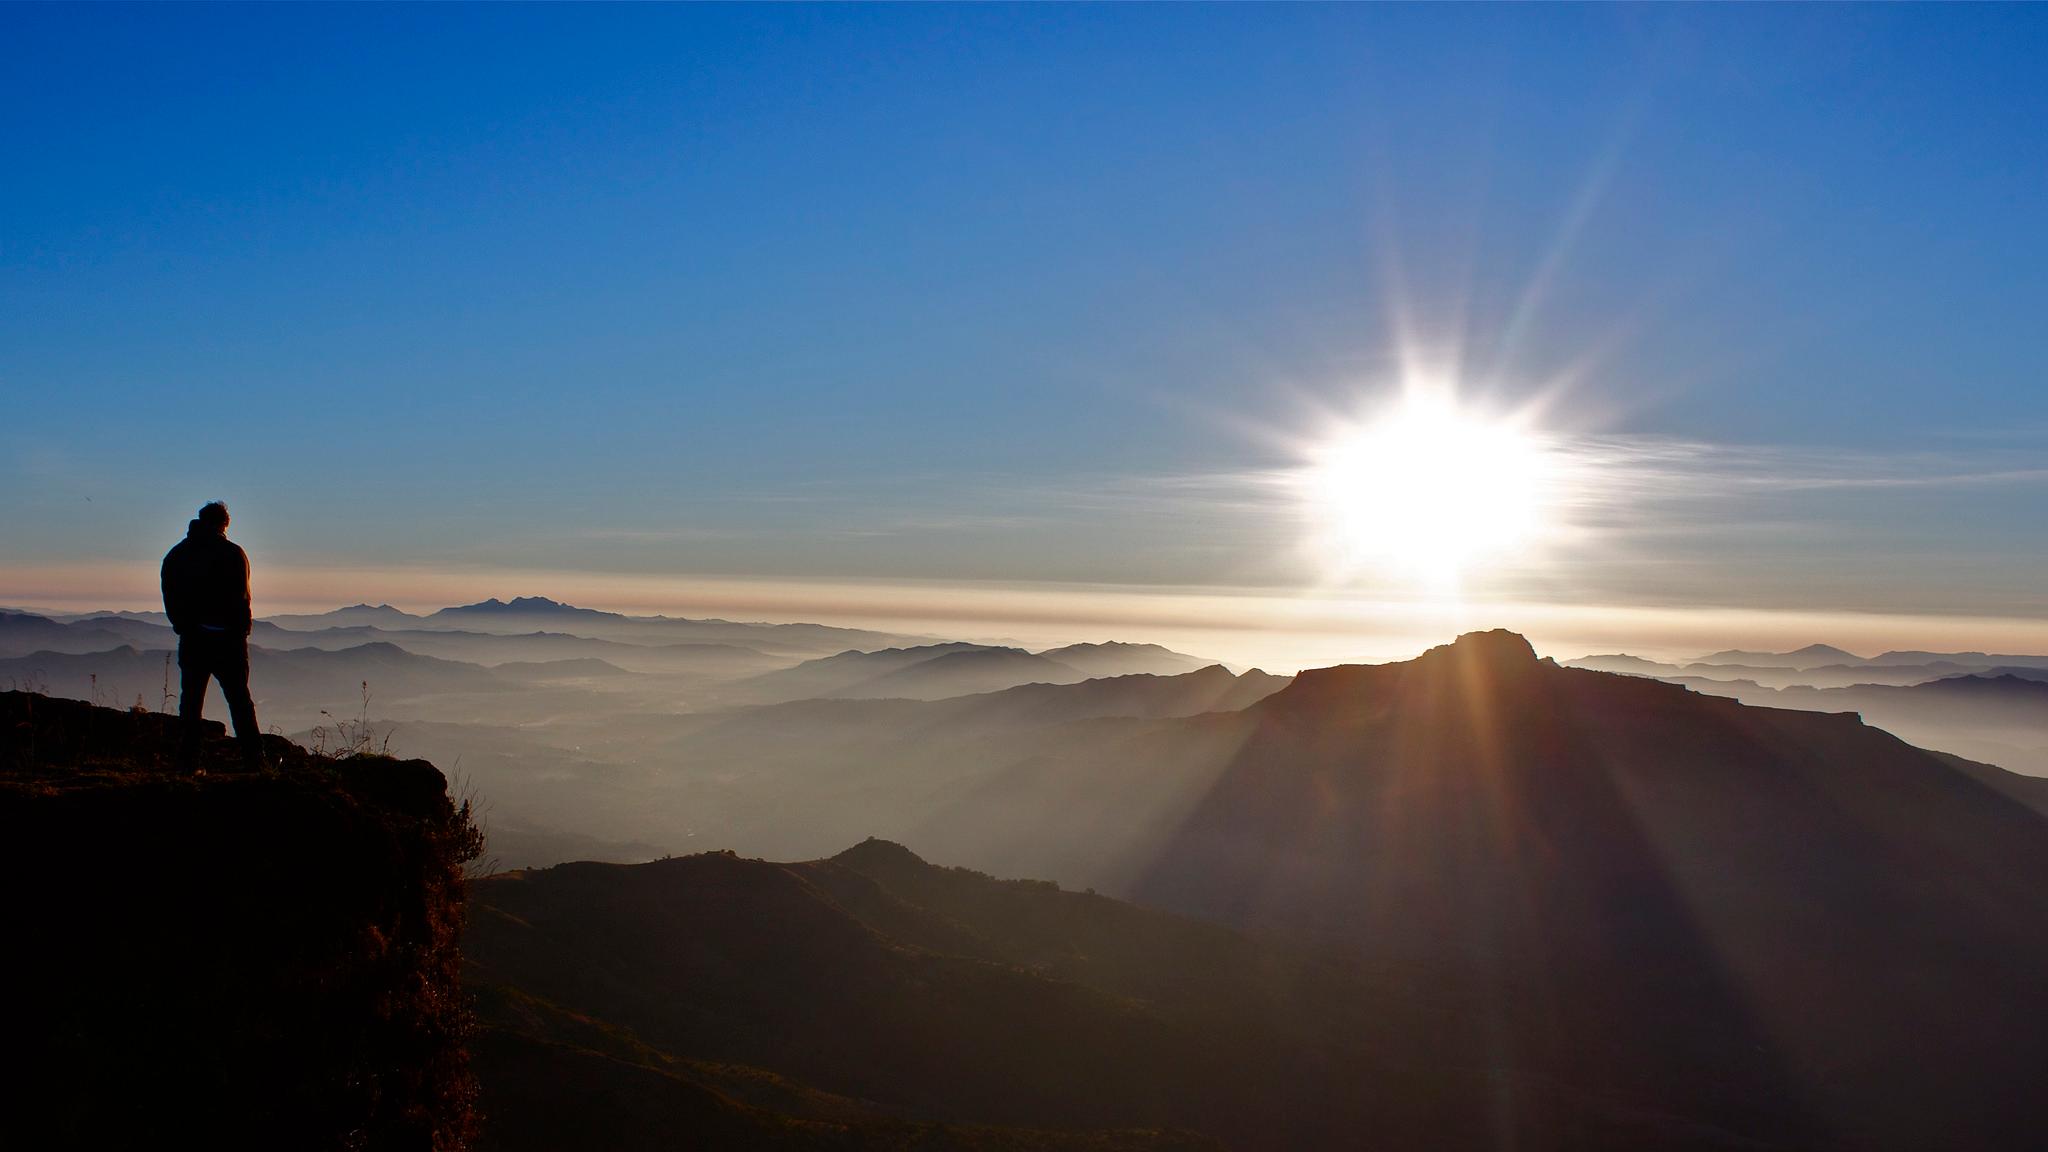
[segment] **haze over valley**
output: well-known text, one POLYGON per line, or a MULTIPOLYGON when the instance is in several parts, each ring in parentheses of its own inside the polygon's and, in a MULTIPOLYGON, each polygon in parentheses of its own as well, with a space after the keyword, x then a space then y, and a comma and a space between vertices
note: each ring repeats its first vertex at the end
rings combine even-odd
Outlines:
MULTIPOLYGON (((261 620, 251 635, 260 716, 304 745, 355 740, 450 767, 485 803, 497 863, 527 868, 581 858, 631 862, 714 847, 778 859, 811 858, 876 835, 948 863, 1126 893, 1148 841, 1181 820, 1235 750, 1244 713, 1293 679, 1129 640, 1076 643, 1041 650, 814 625, 630 616, 584 609, 537 596, 413 613, 363 606, 261 620)), ((1618 654, 1569 658, 1566 665, 1669 682, 1771 708, 1853 714, 1912 743, 2028 776, 2048 776, 2048 655, 1890 652, 1866 658, 1818 645, 1789 653, 1717 652, 1679 666, 1618 654)), ((175 707, 174 638, 155 612, 43 615, 11 609, 0 616, 0 682, 118 706, 175 707)))

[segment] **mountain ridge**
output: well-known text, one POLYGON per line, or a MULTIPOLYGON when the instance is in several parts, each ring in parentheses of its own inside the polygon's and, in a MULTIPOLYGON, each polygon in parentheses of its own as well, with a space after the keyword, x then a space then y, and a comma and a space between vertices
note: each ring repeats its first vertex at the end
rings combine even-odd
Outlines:
POLYGON ((1315 670, 1249 710, 1260 723, 1152 863, 1133 895, 1144 903, 1254 929, 1303 933, 1361 949, 1371 963, 1434 973, 1475 997, 1526 995, 1533 980, 1573 1007, 1568 1029, 1517 1025, 1506 1040, 1518 1063, 1615 1086, 1640 1077, 1666 1109, 1712 1110, 1701 1094, 1753 1050, 1771 1055, 1745 1069, 1751 1101, 1810 1099, 1811 1115, 1755 1113, 1742 1122, 1783 1139, 1903 1147, 1974 1132, 1965 1142, 2000 1143, 2040 1120, 2013 1075, 2048 1054, 2043 1034, 2014 1020, 2048 1021, 2048 997, 2028 971, 2048 949, 2048 822, 1953 763, 1843 714, 1751 707, 1656 680, 1563 667, 1538 658, 1519 636, 1473 633, 1404 663, 1315 670), (1901 981, 1897 972, 1942 972, 1934 985, 1901 981), (1608 1065, 1601 1046, 1632 1057, 1608 1065))

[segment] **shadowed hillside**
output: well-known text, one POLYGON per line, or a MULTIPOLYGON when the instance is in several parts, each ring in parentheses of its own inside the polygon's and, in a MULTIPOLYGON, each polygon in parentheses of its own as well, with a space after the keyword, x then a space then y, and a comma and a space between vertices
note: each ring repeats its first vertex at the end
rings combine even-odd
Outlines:
MULTIPOLYGON (((715 853, 630 866, 581 864, 490 878, 474 890, 470 963, 487 1027, 477 1049, 487 1114, 525 1114, 550 1100, 577 1117, 602 1107, 728 1109, 708 1093, 813 1124, 926 1128, 922 1148, 1217 1147, 1211 1140, 1159 1131, 1194 1128, 1250 1148, 1343 1147, 1369 1123, 1401 1123, 1416 1134, 1458 1124, 1426 1090, 1386 1098, 1414 1077, 1395 1070, 1379 1090, 1353 1091, 1374 1050, 1402 1061, 1429 1058, 1394 1050, 1419 1032, 1416 1014, 1372 998, 1344 968, 1271 948, 1227 930, 1037 883, 932 867, 897 845, 872 840, 831 860, 785 865, 715 853)), ((486 1141, 497 1148, 553 1147, 517 1125, 491 1125, 486 1141)))
POLYGON ((485 1074, 488 1121, 478 1145, 487 1149, 602 1149, 608 1152, 633 1152, 678 1149, 740 1149, 773 1152, 1221 1152, 1217 1143, 1191 1134, 1133 1130, 1065 1132, 893 1120, 858 1106, 757 1071, 676 1060, 584 1018, 566 1017, 566 1026, 587 1043, 549 1041, 497 1028, 486 1029, 476 1042, 477 1059, 485 1074), (747 1095, 772 1097, 777 1104, 814 1105, 822 1115, 793 1114, 746 1101, 747 1095))
POLYGON ((486 1027, 477 1047, 486 1122, 484 1146, 503 1149, 724 1147, 749 1148, 1146 1149, 1214 1148, 1207 1139, 1157 1130, 1164 1121, 1192 1114, 1187 1069, 1214 1062, 1185 1049, 1179 1032, 1140 1004, 992 960, 972 940, 972 932, 892 897, 854 868, 835 862, 787 866, 714 853, 633 866, 578 864, 484 879, 473 896, 471 978, 482 999, 486 1027))
POLYGON ((2013 1146, 2048 1123, 2031 1071, 2048 1063, 2048 821, 1989 779, 1847 716, 1751 707, 1651 680, 1561 667, 1537 659, 1519 635, 1474 633, 1407 663, 1314 670, 1252 709, 1257 725, 1135 889, 1140 900, 1222 921, 1344 941, 1375 967, 1414 973, 1474 1010, 1455 1025, 1500 1054, 1500 1103, 1527 1141, 1555 1130, 1553 1086, 1561 1084, 1752 1136, 1818 1147, 2013 1146))
MULTIPOLYGON (((1754 1077, 1723 1075, 1718 1112, 1687 1114, 1646 1106, 1641 1093, 1564 1079, 1524 1086, 1503 1102, 1504 1053, 1471 1034, 1490 1010, 1422 972, 1361 964, 1353 953, 1253 935, 1035 881, 1008 881, 928 864, 901 846, 873 839, 827 860, 786 865, 716 853, 638 865, 571 865, 492 878, 474 887, 470 960, 488 1028, 478 1050, 487 1114, 553 1113, 557 1126, 588 1115, 611 1132, 615 1112, 726 1108, 707 1093, 798 1120, 847 1124, 878 1116, 949 1125, 1196 1130, 1238 1149, 1674 1148, 1849 1147, 1831 1140, 1797 1137, 1799 1101, 1762 1095, 1754 1077)), ((489 1137, 503 1148, 549 1147, 512 1124, 489 1137)), ((930 1147, 977 1147, 954 1131, 930 1147)), ((620 1147, 660 1147, 638 1135, 620 1147)))
POLYGON ((467 809, 452 805, 441 773, 423 761, 318 759, 274 736, 265 747, 282 772, 258 776, 229 770, 240 758, 214 723, 203 778, 166 770, 177 740, 175 719, 11 692, 0 694, 0 864, 13 879, 0 984, 16 998, 8 1018, 9 1041, 28 1062, 14 1075, 0 1142, 15 1148, 159 1148, 196 1140, 216 1149, 454 1149, 473 1127, 473 1086, 462 1047, 469 1017, 457 980, 462 866, 481 846, 467 809))

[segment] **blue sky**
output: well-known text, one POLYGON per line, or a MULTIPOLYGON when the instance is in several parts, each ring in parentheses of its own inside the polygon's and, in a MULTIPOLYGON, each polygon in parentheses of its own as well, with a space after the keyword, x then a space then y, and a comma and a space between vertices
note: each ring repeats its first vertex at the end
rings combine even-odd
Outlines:
POLYGON ((1423 348, 1475 401, 1540 411, 1547 430, 1620 464, 1601 514, 1565 548, 1489 573, 1470 594, 1503 602, 2042 620, 2048 368, 2048 12, 2020 7, 386 8, 13 6, 0 10, 0 178, 1 601, 133 599, 197 502, 225 497, 283 601, 325 596, 317 572, 349 570, 369 598, 525 592, 539 573, 629 579, 644 603, 703 578, 1258 590, 1278 595, 1405 596, 1369 581, 1335 590, 1301 555, 1299 518, 1262 480, 1295 464, 1289 445, 1393 386, 1403 348, 1423 348))

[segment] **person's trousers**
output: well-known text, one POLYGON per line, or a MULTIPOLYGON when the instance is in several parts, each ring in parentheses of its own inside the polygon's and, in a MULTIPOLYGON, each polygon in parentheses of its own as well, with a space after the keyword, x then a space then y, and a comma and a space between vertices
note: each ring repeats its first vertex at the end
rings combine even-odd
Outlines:
POLYGON ((215 633, 202 632, 179 637, 178 655, 181 679, 179 708, 182 725, 182 759, 186 767, 196 767, 201 740, 203 712, 209 679, 219 680, 245 764, 258 767, 262 764, 261 739, 249 686, 249 661, 247 637, 225 632, 215 633))

